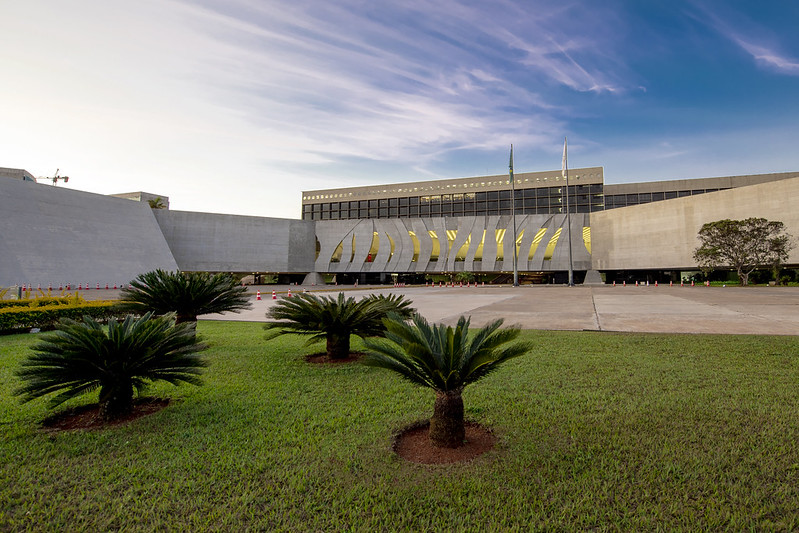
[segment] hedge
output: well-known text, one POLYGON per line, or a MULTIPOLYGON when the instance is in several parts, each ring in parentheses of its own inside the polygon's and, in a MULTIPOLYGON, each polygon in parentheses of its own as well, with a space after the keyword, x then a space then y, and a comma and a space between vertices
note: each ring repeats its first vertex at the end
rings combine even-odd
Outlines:
POLYGON ((71 303, 82 302, 86 301, 75 296, 69 297, 67 296, 55 297, 45 296, 47 297, 27 298, 12 300, 0 300, 0 309, 12 307, 37 307, 59 305, 68 305, 71 303))
POLYGON ((96 301, 75 303, 74 299, 69 305, 48 305, 36 307, 10 307, 0 308, 0 331, 4 332, 34 328, 47 329, 53 328, 61 318, 67 318, 75 320, 81 320, 83 316, 89 316, 100 321, 105 321, 113 317, 118 317, 126 315, 115 308, 116 302, 110 301, 96 301))

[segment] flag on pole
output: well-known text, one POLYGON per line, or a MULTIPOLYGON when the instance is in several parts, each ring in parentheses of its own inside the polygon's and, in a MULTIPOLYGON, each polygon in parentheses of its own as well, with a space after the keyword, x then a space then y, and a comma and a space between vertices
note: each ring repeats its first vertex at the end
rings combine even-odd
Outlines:
POLYGON ((510 152, 509 165, 509 179, 512 185, 514 183, 513 166, 513 145, 511 144, 510 152))
POLYGON ((565 180, 567 173, 567 139, 565 136, 564 138, 563 156, 562 161, 562 176, 565 180))

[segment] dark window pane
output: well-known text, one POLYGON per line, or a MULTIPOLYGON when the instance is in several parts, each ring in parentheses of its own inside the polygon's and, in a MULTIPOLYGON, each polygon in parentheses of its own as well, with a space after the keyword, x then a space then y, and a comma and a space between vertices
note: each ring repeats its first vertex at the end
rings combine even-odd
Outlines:
POLYGON ((397 217, 399 212, 397 207, 390 207, 389 210, 389 217, 394 218, 396 218, 397 217))

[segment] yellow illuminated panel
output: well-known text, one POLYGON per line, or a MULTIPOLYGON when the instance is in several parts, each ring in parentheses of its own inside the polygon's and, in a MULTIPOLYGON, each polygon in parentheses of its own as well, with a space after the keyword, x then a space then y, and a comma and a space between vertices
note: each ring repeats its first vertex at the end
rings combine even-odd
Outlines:
POLYGON ((583 241, 586 248, 589 254, 591 254, 591 234, 590 227, 583 227, 583 241))
POLYGON ((485 242, 486 230, 483 230, 482 236, 480 241, 476 249, 475 254, 474 260, 477 261, 481 261, 482 259, 484 243, 485 242))
POLYGON ((432 249, 431 256, 429 259, 430 261, 434 261, 438 260, 440 253, 440 242, 437 235, 435 231, 431 230, 427 230, 432 240, 432 249))
POLYGON ((343 253, 343 239, 337 246, 332 255, 330 259, 330 262, 337 263, 341 261, 341 257, 343 253))
POLYGON ((504 252, 503 245, 504 237, 506 230, 504 229, 495 230, 495 237, 497 245, 497 249, 496 260, 500 261, 504 260, 504 252))
POLYGON ((470 245, 471 241, 471 234, 469 234, 466 240, 457 252, 455 256, 455 261, 464 261, 470 245))
POLYGON ((412 230, 408 232, 412 240, 413 244, 413 252, 412 262, 417 262, 420 252, 420 242, 416 235, 412 230))
POLYGON ((532 261, 535 253, 540 243, 547 231, 546 227, 538 230, 531 244, 528 256, 528 261, 532 261))
POLYGON ((369 253, 367 260, 374 261, 377 255, 379 248, 379 241, 380 241, 378 232, 373 232, 373 238, 371 242, 369 253))
POLYGON ((544 260, 551 260, 553 256, 555 247, 563 228, 559 228, 550 240, 545 250, 544 260))

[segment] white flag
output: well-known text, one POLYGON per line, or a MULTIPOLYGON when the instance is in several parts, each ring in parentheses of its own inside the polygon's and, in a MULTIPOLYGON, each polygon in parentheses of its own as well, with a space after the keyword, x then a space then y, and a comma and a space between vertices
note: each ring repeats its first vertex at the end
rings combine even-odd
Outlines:
POLYGON ((567 169, 567 140, 565 136, 564 138, 563 156, 562 161, 562 177, 566 179, 567 169))

